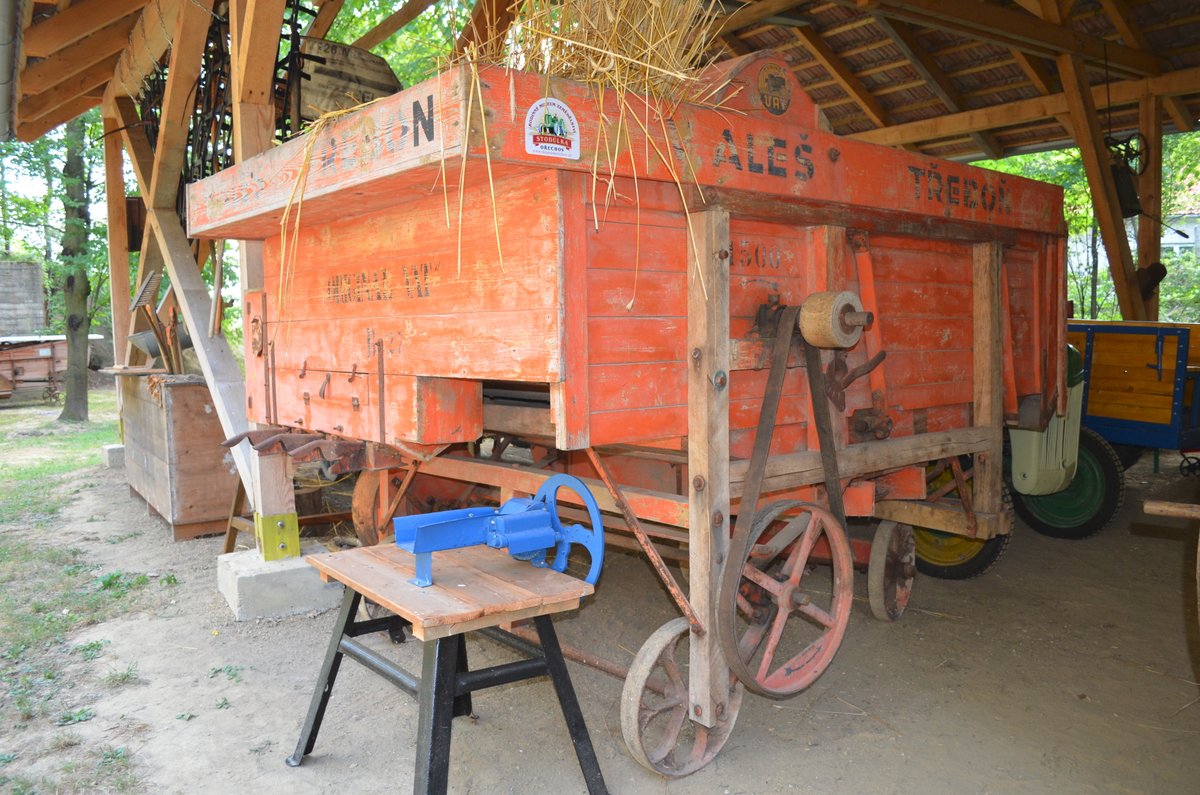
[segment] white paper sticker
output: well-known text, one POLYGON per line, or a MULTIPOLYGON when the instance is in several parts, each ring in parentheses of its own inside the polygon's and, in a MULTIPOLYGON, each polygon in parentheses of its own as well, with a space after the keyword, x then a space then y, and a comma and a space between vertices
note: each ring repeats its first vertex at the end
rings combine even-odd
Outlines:
POLYGON ((525 119, 525 148, 527 153, 536 155, 578 160, 580 156, 579 125, 574 113, 566 104, 556 98, 544 98, 537 100, 530 108, 525 119))

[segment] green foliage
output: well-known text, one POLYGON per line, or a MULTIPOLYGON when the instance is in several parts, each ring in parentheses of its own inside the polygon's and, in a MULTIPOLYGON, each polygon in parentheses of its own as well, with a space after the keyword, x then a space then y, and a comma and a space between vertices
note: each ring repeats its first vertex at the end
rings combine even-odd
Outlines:
POLYGON ((244 668, 239 665, 228 664, 221 667, 215 667, 210 670, 209 675, 210 679, 215 678, 223 673, 228 681, 238 682, 242 681, 240 673, 244 668))
POLYGON ((91 720, 95 715, 95 711, 91 708, 84 707, 73 711, 63 712, 54 723, 59 726, 70 725, 85 722, 91 720))
MULTIPOLYGON (((1120 319, 1120 314, 1095 218, 1091 195, 1079 150, 1073 148, 1062 150, 1010 157, 1000 161, 980 161, 974 165, 1059 185, 1064 188, 1064 214, 1071 241, 1068 247, 1068 297, 1075 302, 1075 316, 1096 319, 1120 319)), ((1165 220, 1175 214, 1200 214, 1200 132, 1164 136, 1162 210, 1165 220)), ((1164 254, 1161 260, 1167 267, 1168 276, 1159 287, 1160 319, 1174 322, 1200 322, 1200 267, 1194 251, 1187 255, 1164 254)), ((1129 221, 1126 228, 1132 245, 1136 250, 1136 223, 1129 221)), ((1154 222, 1144 217, 1143 222, 1154 222)))
POLYGON ((109 644, 109 640, 96 640, 76 646, 75 649, 79 651, 84 660, 92 661, 98 658, 101 654, 104 646, 109 644))
MULTIPOLYGON (((411 86, 434 75, 451 52, 456 38, 470 17, 473 0, 443 0, 425 11, 400 31, 375 47, 373 51, 387 61, 404 86, 411 86)), ((337 17, 326 38, 330 40, 350 44, 373 28, 398 8, 394 0, 360 0, 348 4, 337 17)))

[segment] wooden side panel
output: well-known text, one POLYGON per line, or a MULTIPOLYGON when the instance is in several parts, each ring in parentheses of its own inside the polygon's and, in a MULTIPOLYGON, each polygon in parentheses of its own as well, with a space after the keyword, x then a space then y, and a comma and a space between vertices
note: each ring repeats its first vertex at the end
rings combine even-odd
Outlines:
POLYGON ((149 394, 146 378, 121 377, 116 380, 122 392, 122 416, 124 425, 126 473, 128 483, 147 503, 152 509, 161 514, 170 515, 171 491, 169 484, 169 459, 165 413, 161 405, 149 394))
POLYGON ((173 383, 165 380, 162 384, 162 409, 166 431, 167 481, 170 494, 170 511, 159 511, 173 525, 213 521, 227 517, 239 478, 225 463, 226 451, 220 444, 225 437, 207 386, 201 383, 173 383))

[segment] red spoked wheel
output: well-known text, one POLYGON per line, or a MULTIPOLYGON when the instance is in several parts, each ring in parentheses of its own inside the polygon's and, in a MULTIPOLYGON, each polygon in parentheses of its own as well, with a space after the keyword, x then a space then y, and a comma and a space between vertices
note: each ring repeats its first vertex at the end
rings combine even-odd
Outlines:
POLYGON ((826 670, 838 650, 848 624, 852 599, 853 558, 845 530, 827 509, 800 501, 784 501, 766 505, 750 529, 737 528, 721 575, 717 621, 718 636, 731 672, 751 691, 775 699, 791 697, 810 686, 826 670))

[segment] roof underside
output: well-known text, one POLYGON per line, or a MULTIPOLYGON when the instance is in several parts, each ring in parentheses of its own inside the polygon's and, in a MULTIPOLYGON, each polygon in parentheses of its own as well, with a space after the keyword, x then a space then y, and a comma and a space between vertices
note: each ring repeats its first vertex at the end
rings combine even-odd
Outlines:
MULTIPOLYGON (((783 53, 835 132, 951 158, 968 160, 1071 145, 1056 59, 1065 54, 1082 58, 1099 109, 1112 103, 1111 128, 1117 132, 1137 128, 1140 96, 1162 95, 1166 131, 1191 130, 1200 111, 1200 9, 1194 0, 838 0, 824 2, 757 0, 740 5, 731 3, 720 43, 728 56, 769 48, 783 53)), ((22 36, 9 64, 17 73, 12 115, 0 120, 1 130, 30 141, 98 103, 109 87, 123 94, 166 49, 163 20, 175 15, 179 0, 0 0, 0 9, 11 4, 22 36)), ((342 6, 335 0, 313 0, 310 6, 342 6)), ((396 1, 398 11, 423 0, 396 1)))

